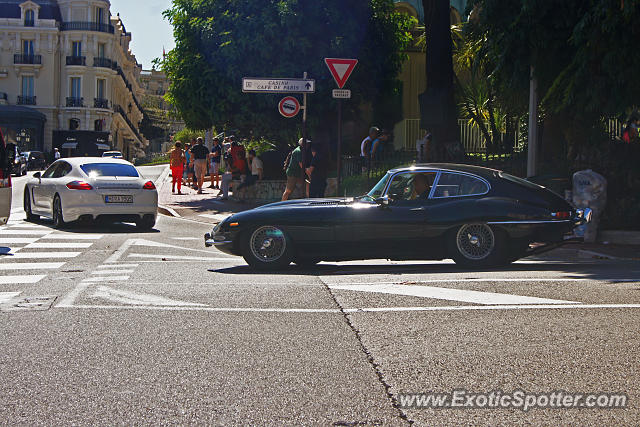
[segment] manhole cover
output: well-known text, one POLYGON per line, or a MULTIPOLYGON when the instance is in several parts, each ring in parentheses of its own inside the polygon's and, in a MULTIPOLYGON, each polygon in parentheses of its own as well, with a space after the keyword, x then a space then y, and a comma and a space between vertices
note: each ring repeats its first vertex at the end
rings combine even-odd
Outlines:
POLYGON ((25 297, 15 301, 0 305, 0 311, 42 311, 50 309, 52 305, 58 297, 56 296, 35 296, 31 297, 25 297))

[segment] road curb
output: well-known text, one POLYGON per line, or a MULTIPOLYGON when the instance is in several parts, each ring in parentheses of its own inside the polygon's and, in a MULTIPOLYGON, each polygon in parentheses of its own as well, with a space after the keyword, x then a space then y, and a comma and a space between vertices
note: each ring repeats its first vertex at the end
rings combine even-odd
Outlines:
POLYGON ((177 218, 181 218, 181 215, 180 215, 173 209, 165 206, 159 205, 158 206, 158 212, 163 215, 177 218))
POLYGON ((170 172, 170 167, 167 165, 166 167, 156 180, 155 183, 159 193, 161 191, 163 187, 170 172))

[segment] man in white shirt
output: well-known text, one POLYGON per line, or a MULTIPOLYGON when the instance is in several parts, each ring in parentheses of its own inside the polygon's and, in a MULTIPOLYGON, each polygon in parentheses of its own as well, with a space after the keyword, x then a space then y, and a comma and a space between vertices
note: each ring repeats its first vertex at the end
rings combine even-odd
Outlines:
POLYGON ((378 137, 380 132, 378 128, 374 126, 369 129, 369 135, 362 141, 361 145, 361 149, 362 171, 365 172, 367 171, 370 156, 372 144, 378 137))
POLYGON ((244 182, 238 188, 238 189, 250 186, 263 179, 263 163, 256 155, 256 153, 254 149, 248 151, 248 162, 250 166, 250 174, 248 174, 244 182))
POLYGON ((61 155, 58 149, 59 148, 54 148, 54 159, 57 160, 61 158, 61 155))

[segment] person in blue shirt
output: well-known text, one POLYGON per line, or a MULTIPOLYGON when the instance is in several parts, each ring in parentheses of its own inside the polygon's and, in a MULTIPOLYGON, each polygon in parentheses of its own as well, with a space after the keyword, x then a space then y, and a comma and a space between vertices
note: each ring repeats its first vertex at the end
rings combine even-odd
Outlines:
POLYGON ((388 139, 389 135, 388 131, 383 130, 378 138, 374 140, 374 141, 371 145, 371 161, 379 160, 382 156, 384 149, 385 144, 388 139))

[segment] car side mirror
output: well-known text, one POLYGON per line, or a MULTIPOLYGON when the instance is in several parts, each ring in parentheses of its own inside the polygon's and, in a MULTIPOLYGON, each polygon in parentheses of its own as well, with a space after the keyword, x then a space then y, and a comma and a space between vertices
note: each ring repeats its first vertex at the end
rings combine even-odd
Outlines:
POLYGON ((41 172, 37 172, 32 176, 37 179, 41 179, 41 172))
POLYGON ((389 206, 392 200, 388 195, 386 195, 375 199, 374 201, 379 205, 382 207, 386 207, 389 206))

